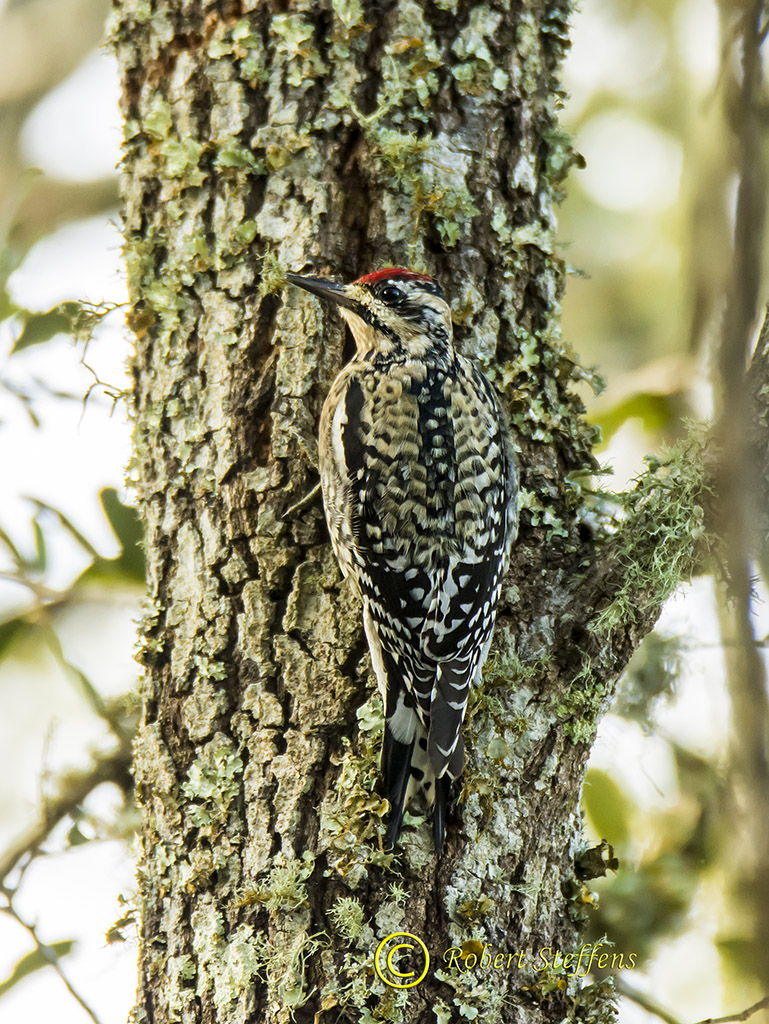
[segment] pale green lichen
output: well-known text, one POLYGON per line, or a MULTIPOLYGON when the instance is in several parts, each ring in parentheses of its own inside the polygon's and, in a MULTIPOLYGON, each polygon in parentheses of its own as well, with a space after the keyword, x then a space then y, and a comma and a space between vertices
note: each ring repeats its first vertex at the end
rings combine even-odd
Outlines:
POLYGON ((120 9, 115 8, 109 13, 105 27, 107 39, 114 42, 118 37, 119 31, 129 18, 138 25, 144 24, 152 18, 153 13, 151 0, 125 0, 120 9))
MULTIPOLYGON (((489 223, 500 241, 505 269, 508 273, 521 265, 522 257, 522 246, 533 245, 545 253, 552 254, 555 243, 555 221, 544 223, 538 220, 513 227, 508 222, 507 213, 501 205, 492 215, 489 223)), ((517 180, 514 187, 519 187, 521 182, 517 180)), ((532 180, 537 181, 535 174, 532 180)))
POLYGON ((306 930, 301 929, 294 932, 279 933, 271 940, 267 942, 261 954, 264 965, 264 970, 271 997, 278 1005, 288 1008, 292 1016, 294 1011, 305 1005, 311 994, 306 978, 307 963, 318 951, 322 945, 322 936, 308 934, 306 930))
POLYGON ((256 174, 266 174, 265 161, 257 157, 236 139, 231 138, 222 142, 216 153, 214 164, 218 170, 233 168, 247 168, 256 174))
POLYGON ((173 121, 170 105, 160 92, 154 92, 149 102, 142 121, 143 130, 155 139, 161 141, 169 136, 173 121))
POLYGON ((609 683, 597 682, 594 677, 593 664, 589 655, 584 651, 581 660, 581 668, 572 681, 568 690, 555 704, 553 708, 554 715, 563 720, 563 731, 574 744, 591 743, 595 735, 598 721, 608 708, 609 701, 613 694, 613 689, 609 683))
MULTIPOLYGON (((712 539, 706 527, 707 509, 713 504, 714 498, 707 460, 708 433, 704 428, 693 428, 686 440, 657 457, 647 459, 648 471, 638 479, 635 489, 627 494, 615 497, 621 504, 620 518, 613 526, 612 546, 617 572, 621 574, 622 585, 609 604, 599 610, 588 627, 602 642, 613 629, 652 619, 678 586, 714 555, 712 539)), ((555 705, 555 713, 564 720, 564 730, 573 743, 591 743, 598 723, 613 695, 613 687, 602 669, 598 673, 589 652, 583 651, 581 666, 568 691, 555 705)))
POLYGON ((502 22, 502 14, 492 10, 488 5, 482 4, 471 11, 468 22, 459 34, 452 47, 453 52, 462 62, 452 66, 451 71, 460 91, 475 96, 487 95, 489 87, 501 92, 506 88, 509 82, 509 76, 504 70, 496 65, 487 42, 492 39, 502 22))
MULTIPOLYGON (((468 754, 462 797, 466 801, 465 818, 467 823, 477 812, 483 820, 496 812, 502 798, 510 795, 509 779, 520 775, 531 741, 529 733, 536 722, 530 710, 535 678, 541 678, 544 660, 534 660, 524 664, 515 651, 516 637, 506 625, 500 623, 496 632, 494 648, 485 666, 481 683, 471 691, 464 728, 464 733, 468 754)), ((465 890, 464 899, 471 894, 465 890)))
POLYGON ((558 200, 564 197, 560 186, 566 178, 572 166, 584 166, 584 158, 574 150, 572 136, 556 122, 551 128, 543 133, 543 140, 547 147, 544 168, 544 173, 554 189, 554 196, 558 200))
POLYGON ((391 39, 385 48, 385 58, 382 65, 382 82, 377 97, 377 105, 380 110, 393 109, 393 123, 402 123, 401 111, 408 112, 408 118, 427 121, 433 93, 437 92, 438 80, 434 70, 442 66, 441 54, 421 7, 412 0, 401 0, 397 9, 398 20, 393 28, 391 39))
POLYGON ((558 537, 569 538, 569 532, 562 518, 555 513, 552 508, 542 502, 541 496, 522 487, 519 493, 519 510, 526 510, 529 515, 529 520, 532 526, 542 526, 547 528, 549 538, 558 537))
POLYGON ((198 166, 204 150, 204 145, 195 139, 187 137, 180 139, 166 139, 159 149, 165 161, 165 174, 170 178, 183 179, 180 183, 182 187, 195 187, 201 185, 207 176, 206 172, 198 166))
POLYGON ((335 786, 321 810, 321 826, 320 849, 326 851, 331 868, 342 876, 349 887, 354 888, 367 876, 369 865, 376 864, 386 867, 392 863, 393 856, 372 845, 371 840, 383 833, 383 822, 388 810, 388 801, 378 796, 378 751, 383 721, 380 696, 376 693, 358 712, 360 727, 360 755, 353 755, 349 741, 344 740, 345 754, 335 786))
POLYGON ((364 909, 361 903, 354 897, 339 897, 329 912, 329 916, 336 930, 349 945, 359 937, 363 928, 364 918, 364 909))
POLYGON ((207 991, 212 993, 215 1006, 220 1013, 224 1014, 230 1006, 256 978, 262 979, 267 968, 267 955, 253 928, 247 925, 240 925, 231 935, 227 934, 223 916, 210 902, 203 902, 196 907, 191 916, 192 940, 197 962, 198 991, 201 995, 207 991))
POLYGON ((285 269, 277 257, 272 252, 268 251, 260 256, 261 264, 259 279, 259 293, 260 297, 279 292, 286 284, 285 269))
POLYGON ((435 1016, 436 1024, 450 1024, 453 1014, 452 1010, 441 998, 432 1005, 432 1011, 435 1016))
POLYGON ((404 928, 406 921, 406 902, 402 897, 403 890, 399 888, 396 883, 390 887, 387 897, 377 909, 374 921, 379 940, 404 928))
POLYGON ((364 14, 363 7, 360 0, 332 0, 332 10, 341 23, 345 30, 347 32, 362 25, 364 14))
MULTIPOLYGON (((371 114, 363 115, 347 93, 337 99, 352 112, 364 131, 371 150, 389 179, 395 176, 403 211, 399 215, 394 208, 388 216, 392 223, 403 220, 397 231, 405 233, 412 264, 419 265, 422 219, 425 214, 431 218, 445 247, 453 248, 467 232, 471 219, 479 213, 465 179, 470 167, 469 155, 459 152, 445 134, 418 136, 414 131, 413 121, 430 120, 433 94, 439 89, 436 71, 443 63, 440 51, 420 6, 411 0, 404 0, 398 6, 398 17, 382 61, 381 79, 376 108, 371 114), (386 114, 390 123, 385 127, 382 123, 386 114)), ((471 31, 462 50, 471 55, 480 45, 471 31)), ((500 88, 502 84, 498 74, 494 80, 500 88)))
POLYGON ((713 543, 706 526, 707 508, 715 505, 713 482, 708 473, 707 460, 708 431, 703 428, 692 428, 688 437, 678 445, 668 449, 657 457, 647 457, 648 471, 638 479, 635 488, 623 497, 623 517, 615 543, 623 585, 610 604, 599 612, 589 627, 597 634, 605 634, 620 624, 638 621, 663 604, 683 580, 689 579, 695 570, 712 552, 713 543))
POLYGON ((209 737, 214 730, 218 719, 227 711, 228 703, 226 695, 221 688, 213 685, 210 677, 198 681, 191 695, 184 699, 182 706, 185 725, 192 741, 198 742, 209 737))
POLYGON ((275 45, 276 54, 286 59, 289 69, 286 80, 289 85, 295 86, 308 85, 315 78, 328 72, 328 66, 322 59, 317 49, 311 42, 315 32, 314 26, 300 14, 275 14, 271 20, 270 31, 276 38, 275 45))
POLYGON ((166 971, 168 982, 167 996, 168 1006, 173 1018, 181 1020, 184 1006, 188 1001, 194 989, 189 983, 196 978, 197 970, 193 957, 187 953, 182 955, 168 957, 166 971))
POLYGON ((199 756, 192 764, 187 773, 187 780, 180 786, 188 802, 187 812, 191 825, 204 826, 226 821, 229 807, 240 791, 243 767, 243 762, 231 739, 222 733, 217 733, 203 748, 199 756))
POLYGON ((540 85, 540 79, 543 61, 542 43, 539 22, 531 10, 526 9, 520 12, 516 36, 516 61, 514 67, 514 84, 521 93, 528 96, 535 95, 540 85))
POLYGON ((313 136, 306 131, 298 132, 291 126, 281 127, 266 125, 257 129, 251 141, 254 149, 264 150, 266 167, 273 172, 280 171, 289 166, 298 154, 306 156, 313 146, 313 136))
POLYGON ((393 129, 380 129, 369 133, 374 153, 395 177, 413 206, 415 213, 410 244, 414 246, 421 226, 420 219, 426 213, 432 218, 444 245, 448 248, 454 247, 468 227, 470 221, 479 211, 468 188, 466 178, 470 168, 469 156, 456 152, 446 136, 427 136, 419 138, 393 129))
POLYGON ((219 962, 220 966, 215 991, 215 1003, 221 1012, 260 976, 265 964, 265 958, 260 945, 259 938, 254 932, 253 927, 244 924, 239 926, 233 935, 228 938, 222 955, 219 962))
POLYGON ((300 859, 293 855, 288 857, 281 851, 275 858, 266 882, 258 890, 246 892, 238 901, 238 905, 246 905, 254 903, 262 903, 270 911, 294 911, 309 905, 306 883, 314 871, 315 857, 310 851, 305 851, 300 859))
MULTIPOLYGON (((454 990, 453 1005, 456 1019, 472 1021, 479 1019, 502 1020, 506 999, 505 990, 507 986, 499 978, 488 972, 468 970, 464 973, 456 969, 450 970, 440 967, 434 971, 434 977, 454 990)), ((474 946, 482 947, 483 943, 479 940, 470 940, 461 944, 470 947, 469 952, 474 951, 474 946)))

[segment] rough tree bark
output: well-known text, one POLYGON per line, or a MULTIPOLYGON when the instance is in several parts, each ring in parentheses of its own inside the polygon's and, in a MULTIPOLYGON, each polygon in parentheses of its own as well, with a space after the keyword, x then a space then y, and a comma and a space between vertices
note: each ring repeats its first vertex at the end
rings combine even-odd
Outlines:
POLYGON ((442 1021, 469 1019, 526 1022, 612 1019, 612 991, 546 967, 538 952, 576 949, 591 899, 584 882, 601 858, 583 855, 578 798, 590 745, 618 675, 676 583, 693 568, 702 535, 704 478, 698 442, 648 471, 610 531, 589 497, 592 439, 575 387, 589 379, 559 337, 559 300, 565 270, 554 249, 554 202, 574 156, 557 120, 559 66, 568 44, 569 3, 562 0, 474 3, 457 0, 115 0, 113 34, 122 72, 126 141, 122 183, 135 355, 135 478, 147 531, 150 597, 143 628, 144 712, 134 763, 143 812, 141 981, 136 1020, 157 1022, 442 1021), (413 820, 396 859, 380 851, 384 803, 377 788, 379 709, 355 599, 337 571, 318 503, 295 507, 317 482, 314 440, 321 403, 347 349, 339 319, 305 294, 281 293, 282 268, 324 270, 348 279, 387 263, 416 265, 440 278, 454 306, 461 349, 480 360, 510 404, 523 473, 522 521, 489 665, 467 722, 468 768, 443 859, 436 864, 427 824, 413 820), (421 936, 433 959, 425 980, 410 989, 389 988, 372 970, 376 945, 394 931, 421 936), (451 946, 476 955, 485 942, 504 965, 463 970, 441 958, 451 946))

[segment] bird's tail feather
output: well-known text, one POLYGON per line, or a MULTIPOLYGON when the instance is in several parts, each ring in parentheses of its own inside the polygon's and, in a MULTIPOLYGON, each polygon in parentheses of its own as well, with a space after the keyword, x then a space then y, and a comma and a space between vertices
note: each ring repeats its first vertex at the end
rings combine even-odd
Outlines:
POLYGON ((435 798, 432 821, 432 830, 436 854, 441 855, 445 839, 446 827, 446 819, 451 795, 452 779, 447 773, 435 780, 435 798))
POLYGON ((451 801, 453 778, 449 770, 437 779, 429 759, 427 735, 423 726, 419 722, 414 740, 407 742, 398 742, 386 723, 383 743, 381 764, 386 794, 390 804, 390 810, 385 839, 385 849, 392 850, 396 847, 401 829, 405 810, 412 798, 421 790, 428 805, 432 805, 432 830, 436 852, 440 856, 445 840, 447 815, 451 801))
POLYGON ((387 798, 390 804, 390 811, 385 840, 386 849, 391 850, 395 847, 399 836, 408 795, 409 785, 411 778, 411 766, 414 738, 409 742, 399 742, 393 735, 388 725, 386 725, 383 742, 381 764, 387 798))

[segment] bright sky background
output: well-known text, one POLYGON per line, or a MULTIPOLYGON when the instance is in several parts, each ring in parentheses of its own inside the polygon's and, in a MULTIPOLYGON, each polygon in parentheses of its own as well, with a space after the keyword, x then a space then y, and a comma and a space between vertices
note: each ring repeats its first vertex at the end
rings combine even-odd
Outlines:
MULTIPOLYGON (((84 410, 81 402, 41 401, 42 427, 36 430, 21 409, 5 403, 0 448, 0 479, 8 489, 3 497, 3 526, 29 546, 27 494, 60 506, 105 555, 118 549, 97 501, 98 490, 110 484, 122 492, 131 436, 123 406, 115 408, 98 391, 84 410)), ((78 935, 78 953, 64 965, 106 1024, 123 1024, 134 999, 136 946, 106 946, 104 933, 122 913, 117 896, 133 890, 133 865, 120 843, 107 841, 36 862, 25 882, 20 908, 41 923, 42 938, 52 941, 78 935)), ((35 663, 17 661, 0 669, 0 686, 14 726, 0 748, 0 778, 14 778, 14 790, 0 792, 0 847, 20 832, 39 807, 39 775, 82 762, 86 750, 105 741, 92 716, 54 666, 46 675, 35 663)), ((98 52, 37 107, 29 118, 23 136, 30 161, 61 178, 83 182, 111 173, 119 157, 118 86, 114 59, 98 52)), ((677 142, 640 117, 612 110, 590 120, 576 143, 589 162, 577 185, 613 211, 661 209, 677 202, 682 153, 677 142)), ((11 282, 16 300, 42 310, 68 297, 125 303, 117 214, 67 226, 37 245, 11 282)), ((665 38, 651 15, 638 14, 630 29, 608 16, 609 0, 585 0, 576 19, 566 79, 573 97, 565 122, 578 113, 588 94, 607 79, 632 99, 666 87, 660 72, 665 38)), ((697 906, 701 929, 661 951, 646 980, 635 981, 690 1019, 709 1016, 720 1007, 718 959, 709 939, 715 928, 710 908, 697 906)), ((696 642, 678 700, 661 714, 660 725, 703 753, 722 744, 728 708, 719 671, 720 652, 696 642)), ((592 763, 621 775, 639 800, 651 806, 663 806, 676 798, 676 779, 663 743, 610 715, 601 730, 592 763)), ((136 670, 131 658, 135 606, 116 606, 96 647, 85 615, 70 627, 68 642, 73 660, 91 658, 88 667, 104 693, 118 693, 130 686, 136 670)), ((37 973, 2 1000, 2 1024, 27 1024, 31 1020, 54 1020, 59 1024, 81 1024, 88 1019, 51 970, 37 973)), ((82 395, 94 379, 71 340, 61 339, 13 358, 3 370, 10 378, 36 375, 54 388, 82 395)), ((718 64, 716 6, 709 0, 687 0, 681 7, 678 44, 691 71, 712 81, 718 64)), ((708 582, 702 581, 671 603, 662 617, 666 629, 692 637, 713 638, 718 634, 708 582)), ((128 344, 120 310, 103 325, 87 353, 87 361, 108 383, 125 388, 128 344)), ((5 977, 30 944, 17 926, 0 916, 0 978, 5 977)), ((607 458, 616 464, 618 486, 638 469, 639 451, 622 431, 607 458)), ((64 586, 85 564, 75 545, 65 540, 57 549, 55 584, 64 586)), ((20 600, 12 586, 0 584, 0 607, 20 600)), ((106 786, 94 795, 102 809, 114 807, 114 796, 106 786)), ((635 1006, 625 1005, 624 1024, 647 1019, 635 1006)), ((12 338, 0 335, 0 363, 4 361, 12 338)))

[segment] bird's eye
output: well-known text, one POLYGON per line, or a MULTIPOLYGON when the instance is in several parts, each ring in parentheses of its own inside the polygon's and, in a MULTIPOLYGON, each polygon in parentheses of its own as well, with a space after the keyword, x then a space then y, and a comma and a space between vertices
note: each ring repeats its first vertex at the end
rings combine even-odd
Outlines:
POLYGON ((403 296, 403 292, 396 285, 388 284, 381 288, 379 296, 383 302, 390 304, 399 301, 403 296))

